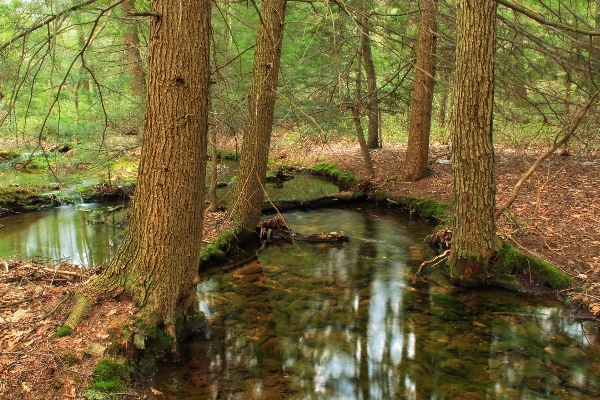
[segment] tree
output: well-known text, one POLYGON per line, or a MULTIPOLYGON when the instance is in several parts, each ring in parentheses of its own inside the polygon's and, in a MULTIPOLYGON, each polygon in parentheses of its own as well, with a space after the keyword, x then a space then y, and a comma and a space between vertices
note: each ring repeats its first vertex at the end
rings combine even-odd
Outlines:
MULTIPOLYGON (((132 94, 135 98, 144 96, 146 89, 146 76, 140 51, 140 43, 137 23, 128 23, 126 26, 124 36, 124 42, 128 71, 131 77, 131 86, 132 94)), ((124 0, 121 4, 121 9, 126 15, 133 11, 135 6, 135 0, 124 0)))
POLYGON ((250 93, 248 99, 248 111, 243 139, 238 180, 234 190, 234 200, 229 211, 229 217, 237 228, 241 228, 247 232, 253 232, 259 222, 262 204, 264 197, 264 188, 277 90, 278 76, 281 56, 286 4, 286 0, 264 0, 256 42, 256 50, 253 64, 250 93))
POLYGON ((435 52, 437 29, 437 0, 419 0, 420 16, 416 63, 415 82, 410 114, 408 145, 406 159, 400 168, 399 179, 403 181, 416 181, 424 177, 427 172, 429 141, 431 122, 433 96, 435 81, 435 69, 436 65, 435 52))
POLYGON ((191 303, 194 294, 200 257, 205 172, 206 166, 206 140, 208 125, 210 18, 211 1, 205 0, 182 3, 176 0, 157 0, 152 3, 152 16, 145 134, 130 227, 117 254, 103 272, 78 292, 76 306, 65 324, 74 328, 95 301, 122 293, 132 298, 139 307, 138 317, 143 324, 150 326, 164 325, 166 330, 175 338, 175 323, 191 303))
POLYGON ((448 262, 452 281, 464 285, 479 285, 491 271, 491 261, 497 250, 497 242, 494 218, 495 201, 494 154, 492 139, 493 100, 494 80, 494 58, 496 5, 493 0, 458 0, 457 8, 456 69, 454 83, 453 115, 451 128, 452 142, 452 166, 454 185, 454 200, 453 233, 450 256, 448 262))
POLYGON ((375 174, 373 165, 369 150, 365 138, 361 120, 361 115, 360 111, 362 107, 361 93, 362 71, 361 65, 366 37, 361 31, 360 25, 358 34, 359 40, 357 51, 356 62, 357 62, 355 78, 354 103, 349 106, 352 113, 352 117, 356 132, 357 139, 361 150, 365 171, 369 178, 373 178, 375 174))
POLYGON ((380 147, 379 134, 379 117, 376 73, 371 48, 370 32, 368 27, 369 19, 363 15, 361 18, 361 28, 358 33, 361 35, 362 47, 362 52, 366 76, 368 94, 367 95, 368 102, 367 109, 368 124, 367 145, 368 149, 375 149, 380 147))

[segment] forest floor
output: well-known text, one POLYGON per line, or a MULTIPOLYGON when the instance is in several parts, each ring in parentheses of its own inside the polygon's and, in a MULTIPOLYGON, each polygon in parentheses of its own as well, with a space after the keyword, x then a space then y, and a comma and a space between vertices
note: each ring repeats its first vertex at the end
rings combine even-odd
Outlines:
MULTIPOLYGON (((109 344, 112 327, 131 322, 136 308, 127 301, 107 301, 95 307, 88 319, 69 336, 58 338, 51 337, 63 323, 74 302, 72 294, 75 288, 96 273, 68 265, 37 265, 23 261, 0 260, 0 399, 36 399, 103 398, 100 393, 89 389, 94 366, 105 353, 109 344)), ((518 198, 510 209, 511 217, 503 216, 498 220, 498 234, 517 247, 549 261, 574 278, 574 287, 561 293, 576 300, 577 311, 585 311, 586 305, 595 315, 600 313, 600 154, 596 152, 572 152, 569 156, 552 155, 536 172, 522 188, 518 198)), ((416 198, 433 199, 447 203, 452 202, 452 182, 449 146, 432 145, 430 153, 430 175, 415 183, 397 182, 395 172, 404 158, 405 145, 392 145, 372 152, 376 173, 373 185, 396 195, 406 194, 416 198)), ((359 149, 356 145, 345 143, 318 145, 305 143, 273 147, 271 154, 282 164, 308 167, 320 162, 331 162, 344 172, 352 171, 357 178, 365 178, 359 149)), ((497 200, 500 204, 508 195, 521 174, 528 169, 541 149, 501 149, 497 151, 497 200)), ((204 241, 212 241, 218 232, 227 228, 223 213, 205 215, 204 241)), ((159 393, 150 388, 151 384, 142 382, 133 385, 117 398, 162 398, 159 393)))

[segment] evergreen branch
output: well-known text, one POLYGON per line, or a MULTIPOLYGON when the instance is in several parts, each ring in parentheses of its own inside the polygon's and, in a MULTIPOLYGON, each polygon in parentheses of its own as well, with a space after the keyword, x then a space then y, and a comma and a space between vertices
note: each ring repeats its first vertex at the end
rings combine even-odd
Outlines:
MULTIPOLYGON (((11 45, 20 39, 28 35, 38 29, 48 25, 52 22, 59 18, 63 16, 86 6, 94 3, 99 0, 86 0, 76 4, 55 14, 51 15, 30 27, 24 30, 10 39, 10 40, 1 45, 0 46, 0 52, 4 50, 11 45)), ((120 3, 124 0, 118 2, 120 3)))
POLYGON ((600 30, 584 29, 552 21, 547 19, 534 10, 526 6, 520 4, 514 1, 506 0, 494 0, 499 4, 503 5, 532 19, 540 24, 568 31, 590 36, 600 36, 600 30))

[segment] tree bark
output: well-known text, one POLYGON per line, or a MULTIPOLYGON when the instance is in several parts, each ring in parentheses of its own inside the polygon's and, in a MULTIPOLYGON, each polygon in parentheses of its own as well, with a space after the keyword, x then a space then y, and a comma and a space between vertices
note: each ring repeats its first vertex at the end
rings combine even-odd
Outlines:
POLYGON ((435 80, 437 15, 437 0, 419 0, 420 16, 417 54, 414 92, 411 106, 408 144, 406 158, 400 169, 398 178, 403 181, 416 181, 424 177, 427 172, 429 141, 431 122, 433 96, 435 80))
POLYGON ((361 151, 365 170, 369 178, 374 178, 374 169, 368 146, 366 142, 364 132, 361 121, 360 109, 362 108, 361 92, 362 80, 361 78, 362 74, 361 60, 362 62, 365 40, 365 35, 361 34, 359 26, 359 42, 357 52, 357 61, 355 85, 355 101, 351 109, 352 115, 357 137, 361 151))
MULTIPOLYGON (((127 67, 131 80, 132 95, 136 98, 144 96, 146 92, 146 74, 143 67, 143 63, 139 49, 140 43, 136 22, 131 22, 126 25, 124 37, 124 41, 126 56, 127 67)), ((124 0, 121 6, 123 13, 126 14, 135 10, 135 0, 124 0)))
POLYGON ((236 227, 248 232, 254 232, 260 219, 262 202, 264 197, 264 188, 273 120, 279 71, 285 15, 286 0, 264 0, 260 18, 260 23, 258 31, 249 98, 246 124, 242 144, 239 175, 234 190, 234 200, 229 211, 229 217, 236 227))
POLYGON ((371 47, 370 34, 368 28, 368 20, 364 15, 362 18, 362 29, 360 30, 360 34, 363 38, 362 51, 367 82, 367 99, 368 103, 367 110, 368 123, 367 144, 367 148, 372 149, 380 148, 379 135, 379 107, 378 103, 376 73, 372 55, 371 47))
POLYGON ((454 203, 453 232, 450 256, 448 262, 452 282, 472 286, 482 283, 491 272, 491 260, 497 249, 497 244, 494 214, 495 202, 494 153, 492 139, 495 28, 496 4, 493 0, 459 0, 457 6, 456 69, 454 84, 453 118, 451 127, 452 135, 452 165, 454 185, 454 203))
POLYGON ((176 0, 154 0, 152 4, 152 12, 160 14, 160 18, 152 18, 149 66, 149 81, 147 99, 146 128, 130 226, 125 238, 115 257, 101 274, 81 289, 76 305, 66 324, 74 328, 96 300, 123 293, 132 298, 139 307, 138 318, 145 324, 152 326, 163 325, 172 336, 176 337, 175 322, 189 306, 195 292, 200 255, 206 160, 206 142, 208 123, 210 18, 211 1, 203 0, 182 3, 176 0))

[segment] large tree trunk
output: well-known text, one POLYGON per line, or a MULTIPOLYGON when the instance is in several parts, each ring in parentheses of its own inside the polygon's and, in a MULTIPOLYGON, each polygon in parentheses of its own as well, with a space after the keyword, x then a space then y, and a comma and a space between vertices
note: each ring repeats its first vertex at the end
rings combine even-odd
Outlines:
POLYGON ((229 211, 229 217, 236 227, 248 231, 254 231, 260 219, 261 208, 264 197, 264 188, 276 97, 285 16, 286 0, 264 0, 262 9, 256 44, 256 50, 253 65, 247 117, 245 130, 243 138, 238 179, 234 189, 234 200, 229 211))
POLYGON ((416 64, 415 83, 411 107, 408 144, 406 158, 399 171, 398 178, 403 181, 416 181, 424 177, 427 172, 429 141, 431 122, 433 96, 435 80, 435 60, 437 21, 437 0, 419 0, 420 16, 417 55, 416 64))
POLYGON ((209 85, 209 46, 211 1, 203 0, 182 3, 177 0, 154 0, 152 4, 152 12, 161 15, 152 19, 147 100, 146 128, 130 226, 125 238, 114 259, 100 275, 80 290, 77 303, 66 324, 72 327, 76 326, 94 301, 121 293, 131 297, 140 308, 138 316, 143 323, 152 326, 163 325, 175 337, 175 322, 189 306, 194 294, 200 257, 206 155, 209 85))
POLYGON ((363 41, 362 50, 364 65, 367 81, 367 99, 368 103, 367 110, 368 123, 367 144, 367 148, 372 149, 380 148, 379 135, 379 109, 377 92, 376 73, 371 51, 370 38, 368 27, 369 20, 364 16, 362 18, 362 29, 359 31, 363 41))
MULTIPOLYGON (((127 67, 131 80, 132 95, 137 98, 142 97, 146 92, 146 74, 144 70, 140 50, 139 51, 140 42, 138 34, 138 28, 136 22, 126 24, 124 36, 124 41, 126 56, 127 67)), ((124 0, 121 6, 123 13, 127 15, 130 12, 135 11, 135 0, 124 0)))
POLYGON ((459 0, 457 5, 456 72, 454 82, 454 92, 452 129, 452 165, 454 184, 454 201, 453 232, 450 257, 448 262, 452 281, 464 285, 478 285, 489 275, 492 259, 497 249, 496 231, 494 219, 495 197, 494 166, 494 153, 492 139, 493 98, 494 80, 494 55, 496 3, 492 0, 459 0))

